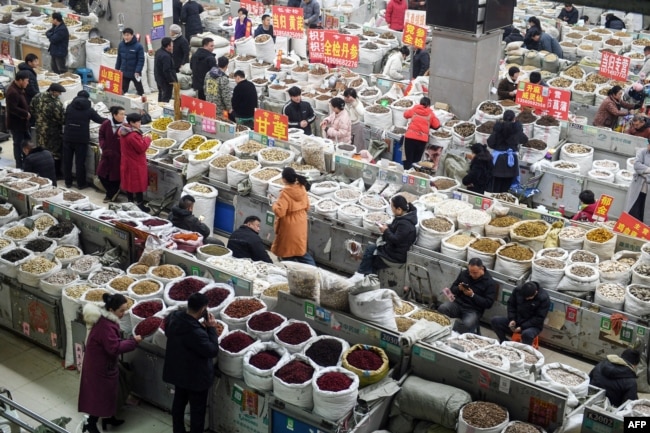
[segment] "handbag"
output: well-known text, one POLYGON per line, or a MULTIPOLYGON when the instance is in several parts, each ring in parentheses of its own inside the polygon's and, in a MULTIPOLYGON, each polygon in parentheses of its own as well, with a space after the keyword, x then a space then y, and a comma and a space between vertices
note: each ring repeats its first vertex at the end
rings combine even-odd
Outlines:
POLYGON ((151 123, 152 121, 151 115, 145 110, 143 110, 141 122, 143 125, 151 123))

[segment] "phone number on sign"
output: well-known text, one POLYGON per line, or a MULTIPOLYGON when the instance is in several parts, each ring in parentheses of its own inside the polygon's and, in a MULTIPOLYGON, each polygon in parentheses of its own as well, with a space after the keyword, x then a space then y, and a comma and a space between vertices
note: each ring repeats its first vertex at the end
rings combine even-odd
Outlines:
POLYGON ((358 62, 353 60, 339 58, 337 57, 323 56, 321 60, 325 63, 333 64, 346 67, 355 68, 358 66, 358 62))

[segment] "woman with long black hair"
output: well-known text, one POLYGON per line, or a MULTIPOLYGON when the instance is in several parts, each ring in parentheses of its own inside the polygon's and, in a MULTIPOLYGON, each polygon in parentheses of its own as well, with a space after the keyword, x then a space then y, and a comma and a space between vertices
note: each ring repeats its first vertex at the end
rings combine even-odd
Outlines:
POLYGON ((462 180, 463 185, 470 191, 482 194, 488 189, 492 181, 493 169, 492 157, 489 151, 485 145, 478 143, 474 143, 471 147, 472 154, 468 156, 471 158, 470 167, 467 174, 462 180))
POLYGON ((492 160, 494 165, 493 172, 493 179, 492 192, 499 193, 508 192, 511 186, 519 174, 518 157, 519 145, 524 144, 528 142, 528 138, 523 131, 521 123, 515 120, 515 113, 511 110, 506 110, 503 115, 503 120, 497 121, 494 126, 492 134, 488 138, 487 145, 492 151, 492 160))

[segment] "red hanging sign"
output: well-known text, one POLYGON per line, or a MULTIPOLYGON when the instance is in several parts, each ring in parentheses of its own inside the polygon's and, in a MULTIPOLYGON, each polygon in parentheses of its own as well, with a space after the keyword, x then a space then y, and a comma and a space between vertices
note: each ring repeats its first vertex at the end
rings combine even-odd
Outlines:
POLYGON ((102 65, 100 68, 99 74, 100 76, 98 82, 101 83, 105 91, 111 93, 119 95, 123 94, 122 93, 122 87, 123 77, 122 72, 102 65))
POLYGON ((265 12, 266 6, 262 2, 258 2, 252 1, 244 0, 240 2, 240 7, 246 9, 249 13, 249 15, 258 16, 262 16, 265 12))
POLYGON ((405 23, 404 28, 402 35, 402 42, 407 45, 411 45, 416 48, 421 49, 425 48, 426 42, 427 33, 427 29, 423 27, 416 25, 412 23, 405 23))
POLYGON ((620 233, 630 236, 648 240, 650 240, 650 227, 633 217, 626 212, 623 212, 618 219, 614 227, 614 231, 620 233))
POLYGON ((333 31, 327 31, 324 36, 323 51, 323 59, 324 63, 333 64, 338 66, 342 66, 350 68, 354 68, 358 67, 359 57, 359 40, 358 36, 347 35, 343 35, 333 31))
POLYGON ((280 70, 283 51, 282 50, 278 50, 276 57, 276 64, 275 66, 277 70, 280 70))
POLYGON ((624 82, 627 81, 630 67, 630 58, 605 51, 602 52, 599 70, 600 75, 620 81, 624 82))
POLYGON ((275 36, 282 36, 290 38, 301 39, 305 38, 303 12, 301 8, 296 8, 280 6, 272 6, 273 26, 275 36))
POLYGON ((308 42, 309 58, 311 62, 322 61, 324 57, 324 53, 325 33, 327 32, 336 33, 332 30, 326 30, 308 29, 308 42))
POLYGON ((596 209, 593 215, 594 219, 599 220, 606 220, 609 211, 612 205, 614 198, 611 196, 603 194, 600 197, 597 203, 596 209))
POLYGON ((215 104, 185 95, 181 95, 181 108, 187 108, 191 114, 199 115, 200 116, 215 119, 217 113, 215 104))
POLYGON ((517 89, 516 102, 521 105, 535 108, 537 112, 550 115, 561 120, 567 120, 569 113, 571 93, 565 90, 524 82, 520 82, 517 89))
POLYGON ((246 37, 252 36, 251 35, 252 24, 251 21, 248 21, 246 25, 246 29, 245 36, 246 37))
POLYGON ((260 134, 280 140, 288 140, 288 116, 261 109, 256 109, 254 115, 254 131, 260 134))

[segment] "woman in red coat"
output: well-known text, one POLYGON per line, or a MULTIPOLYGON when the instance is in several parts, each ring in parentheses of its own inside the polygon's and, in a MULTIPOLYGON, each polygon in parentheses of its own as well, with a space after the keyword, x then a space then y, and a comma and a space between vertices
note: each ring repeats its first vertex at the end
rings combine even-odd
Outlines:
POLYGON ((125 115, 125 108, 118 106, 110 107, 111 118, 103 122, 99 130, 99 144, 101 151, 101 156, 97 170, 97 174, 106 191, 106 195, 103 201, 104 203, 116 201, 120 191, 120 163, 121 155, 120 140, 116 130, 124 123, 125 115))
POLYGON ((402 31, 404 26, 405 13, 408 7, 407 0, 390 0, 386 8, 385 15, 385 19, 388 26, 390 30, 397 31, 402 31))
POLYGON ((403 117, 411 120, 408 125, 407 130, 404 136, 404 150, 405 156, 404 169, 409 170, 413 163, 419 162, 422 158, 424 151, 429 139, 429 128, 438 129, 441 125, 435 114, 430 107, 431 100, 427 97, 422 97, 419 104, 404 112, 403 117))
POLYGON ((99 307, 93 303, 88 303, 83 309, 84 320, 91 328, 87 338, 80 383, 78 410, 89 414, 88 422, 83 426, 83 432, 98 433, 97 422, 100 417, 104 418, 102 422, 102 427, 105 431, 107 424, 115 426, 121 425, 124 421, 115 418, 119 387, 118 356, 124 353, 133 351, 142 339, 138 334, 133 339, 121 340, 119 321, 124 315, 127 310, 127 301, 123 294, 103 294, 104 308, 99 307))
POLYGON ((133 202, 135 197, 135 201, 139 208, 144 212, 150 212, 149 208, 145 206, 143 194, 148 188, 148 177, 146 152, 151 142, 151 137, 144 137, 140 128, 142 116, 137 113, 131 113, 126 116, 127 124, 121 126, 118 130, 118 134, 120 138, 121 156, 120 168, 121 178, 121 188, 126 192, 129 202, 133 202))

